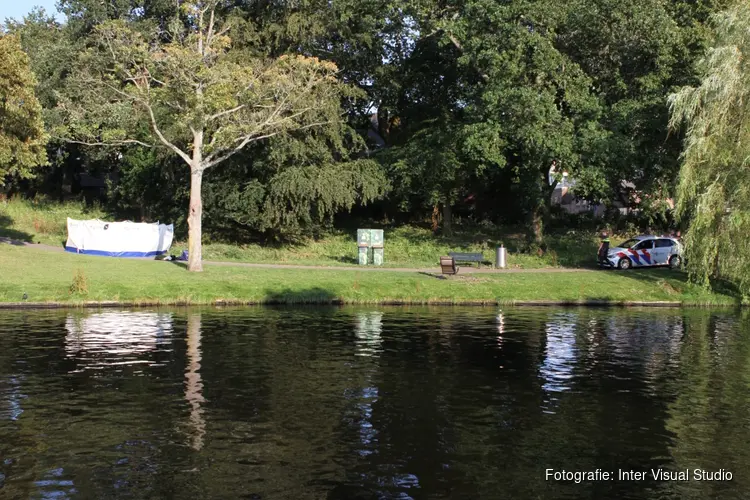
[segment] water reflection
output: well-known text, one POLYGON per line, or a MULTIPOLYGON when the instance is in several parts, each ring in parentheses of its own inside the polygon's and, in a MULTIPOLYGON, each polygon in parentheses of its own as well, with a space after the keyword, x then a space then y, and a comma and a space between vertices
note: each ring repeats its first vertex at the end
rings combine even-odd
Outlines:
POLYGON ((498 348, 502 348, 504 340, 503 336, 505 332, 505 315, 500 311, 496 317, 497 329, 497 344, 498 348))
POLYGON ((21 401, 27 397, 21 391, 21 382, 22 378, 16 375, 12 375, 4 379, 0 378, 0 420, 6 419, 14 421, 18 419, 23 412, 21 401))
POLYGON ((77 361, 78 369, 99 369, 110 366, 148 364, 152 360, 140 356, 146 353, 167 348, 173 334, 172 313, 118 311, 111 311, 102 313, 70 313, 64 325, 67 331, 65 346, 66 355, 77 361))
POLYGON ((360 312, 357 316, 358 321, 355 333, 357 350, 357 355, 366 357, 373 356, 378 356, 381 351, 382 320, 383 312, 360 312))
POLYGON ((629 499, 750 498, 750 447, 750 342, 748 317, 730 312, 675 310, 509 309, 479 308, 260 308, 213 310, 0 313, 0 498, 277 498, 281 499, 428 498, 432 499, 617 498, 629 499), (570 470, 723 468, 734 473, 732 482, 661 483, 653 481, 554 484, 543 480, 545 467, 570 470))
POLYGON ((196 451, 203 449, 205 430, 205 421, 203 415, 204 411, 202 405, 205 401, 203 394, 203 385, 200 372, 201 364, 201 314, 197 312, 189 312, 187 320, 187 352, 188 364, 185 376, 185 397, 191 407, 189 423, 190 431, 189 445, 196 451))
POLYGON ((545 357, 540 370, 540 375, 544 382, 542 388, 549 393, 554 393, 569 390, 575 364, 576 352, 576 338, 575 331, 578 317, 572 313, 555 314, 546 324, 546 348, 545 357))
MULTIPOLYGON (((376 443, 378 432, 374 427, 372 422, 373 412, 373 405, 377 402, 379 393, 378 388, 371 384, 378 367, 376 359, 363 360, 365 364, 359 365, 355 368, 364 372, 364 383, 362 388, 357 391, 359 400, 356 405, 359 414, 358 416, 359 436, 362 448, 358 450, 359 455, 364 457, 373 453, 376 448, 376 443)), ((378 356, 382 349, 382 312, 358 312, 357 317, 357 327, 355 331, 356 356, 374 358, 378 356)))

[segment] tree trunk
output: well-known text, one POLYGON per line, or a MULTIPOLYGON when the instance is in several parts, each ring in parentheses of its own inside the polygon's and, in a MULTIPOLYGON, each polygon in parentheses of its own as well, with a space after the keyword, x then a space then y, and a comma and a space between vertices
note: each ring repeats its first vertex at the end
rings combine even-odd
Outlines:
POLYGON ((431 223, 432 223, 432 230, 433 234, 437 234, 439 227, 439 218, 440 220, 439 208, 437 204, 436 203, 433 207, 431 223))
POLYGON ((200 373, 201 363, 201 314, 189 311, 187 319, 187 358, 188 364, 185 376, 185 397, 191 408, 189 420, 191 429, 189 441, 189 445, 196 451, 201 450, 204 444, 205 426, 204 411, 201 405, 206 402, 202 394, 203 389, 202 378, 200 373))
POLYGON ((537 200, 531 214, 531 235, 533 243, 540 246, 543 244, 544 228, 550 221, 551 208, 552 202, 552 197, 558 184, 556 180, 549 182, 549 173, 543 169, 541 171, 541 199, 537 200))
POLYGON ((191 180, 190 201, 188 219, 189 238, 188 249, 188 270, 196 272, 202 271, 202 245, 201 241, 202 235, 202 230, 201 226, 202 220, 202 196, 201 192, 202 186, 202 177, 203 173, 201 169, 193 169, 191 172, 191 180))
POLYGON ((452 236, 452 209, 450 204, 447 200, 443 205, 443 232, 444 236, 452 236))
POLYGON ((538 205, 534 210, 532 214, 532 222, 531 220, 533 241, 536 245, 541 245, 543 242, 543 236, 544 218, 543 214, 544 210, 544 205, 538 205))

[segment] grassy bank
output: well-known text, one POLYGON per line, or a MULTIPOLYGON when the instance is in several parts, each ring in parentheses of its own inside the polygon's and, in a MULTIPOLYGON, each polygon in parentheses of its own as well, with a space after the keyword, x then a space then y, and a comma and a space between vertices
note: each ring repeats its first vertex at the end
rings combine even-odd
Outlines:
MULTIPOLYGON (((415 227, 400 227, 385 230, 385 263, 386 267, 419 268, 435 265, 439 256, 452 251, 465 252, 481 252, 487 264, 494 262, 494 247, 502 243, 508 250, 508 265, 512 268, 580 267, 590 265, 597 248, 596 236, 592 233, 571 231, 564 234, 551 235, 547 238, 548 250, 540 255, 526 247, 524 233, 510 229, 493 227, 466 229, 459 228, 451 238, 435 236, 428 229, 415 227)), ((356 236, 354 231, 336 231, 319 240, 297 245, 272 246, 255 244, 236 245, 207 242, 202 255, 207 260, 265 263, 337 266, 350 266, 356 263, 356 236)), ((66 218, 83 219, 112 219, 99 209, 87 209, 82 203, 68 203, 64 204, 14 199, 0 202, 0 235, 24 241, 61 246, 66 238, 66 218)), ((178 241, 173 244, 172 253, 177 254, 188 245, 178 241)))
POLYGON ((446 302, 453 303, 485 301, 507 303, 538 300, 555 301, 674 301, 694 305, 729 305, 736 302, 732 297, 709 292, 685 283, 683 275, 664 269, 624 272, 606 271, 550 272, 464 275, 444 279, 419 273, 378 271, 267 269, 208 265, 202 274, 190 274, 180 265, 168 262, 92 257, 0 244, 0 302, 19 302, 25 292, 31 302, 61 301, 72 305, 92 301, 117 301, 171 304, 178 303, 209 304, 218 301, 295 303, 340 301, 346 303, 380 303, 394 301, 417 303, 446 302))

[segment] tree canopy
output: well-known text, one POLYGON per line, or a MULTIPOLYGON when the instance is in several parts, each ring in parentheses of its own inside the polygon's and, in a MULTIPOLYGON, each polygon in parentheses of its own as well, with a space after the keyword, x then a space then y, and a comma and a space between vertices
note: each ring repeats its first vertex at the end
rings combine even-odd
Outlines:
POLYGON ((0 187, 4 184, 6 176, 31 177, 35 167, 46 164, 47 160, 45 147, 47 139, 42 118, 42 108, 35 94, 36 79, 29 66, 28 56, 23 52, 18 36, 7 34, 0 37, 0 187))
POLYGON ((682 168, 680 173, 678 193, 678 214, 690 225, 685 237, 689 271, 698 280, 708 284, 712 277, 726 278, 740 285, 744 294, 750 292, 750 249, 746 243, 750 229, 750 113, 750 4, 739 2, 732 7, 713 16, 715 36, 710 48, 700 63, 702 80, 699 86, 684 88, 670 96, 673 127, 686 126, 682 168))
MULTIPOLYGON (((699 157, 738 163, 741 153, 728 142, 719 146, 714 131, 743 130, 738 122, 713 122, 711 100, 719 79, 734 78, 718 58, 721 47, 740 46, 715 14, 734 4, 729 0, 515 0, 411 0, 255 2, 148 0, 62 0, 59 6, 68 19, 60 24, 41 10, 3 26, 25 51, 50 140, 47 147, 51 163, 29 181, 27 173, 7 178, 5 192, 76 196, 75 181, 86 173, 108 181, 102 200, 116 217, 174 221, 179 234, 192 234, 190 253, 200 259, 199 233, 213 240, 291 241, 321 234, 353 209, 357 218, 427 223, 449 235, 453 219, 520 225, 539 246, 554 212, 551 198, 562 171, 577 181, 569 196, 599 205, 637 208, 649 219, 670 220, 646 206, 652 201, 665 202, 676 195, 684 136, 684 167, 679 179, 680 209, 685 225, 697 216, 710 186, 699 157), (673 100, 672 131, 668 96, 684 87, 673 100), (700 122, 710 123, 706 137, 699 140, 700 122), (700 66, 696 64, 711 44, 713 53, 700 66)), ((708 237, 721 223, 740 228, 740 192, 720 195, 729 212, 720 218, 697 220, 690 238, 708 237)), ((721 120, 739 119, 740 106, 716 105, 721 120)), ((726 273, 734 257, 721 258, 707 274, 726 273)), ((740 173, 725 171, 721 183, 741 187, 740 173)), ((32 164, 45 164, 42 140, 32 164)), ((688 259, 692 266, 711 259, 697 254, 688 259)), ((720 84, 737 87, 741 78, 720 84)))
MULTIPOLYGON (((217 1, 182 4, 187 21, 170 23, 169 42, 162 42, 160 30, 141 31, 130 28, 124 20, 107 21, 94 27, 88 47, 83 51, 68 83, 67 92, 57 105, 55 131, 61 138, 91 146, 118 146, 133 145, 165 148, 183 160, 190 168, 189 249, 189 270, 201 271, 202 176, 205 170, 226 161, 254 142, 308 129, 328 127, 330 140, 340 144, 342 140, 341 99, 357 95, 338 79, 335 63, 301 55, 284 55, 266 58, 233 46, 228 34, 232 23, 216 14, 217 1)), ((312 198, 328 203, 323 212, 351 202, 359 187, 355 169, 348 171, 356 178, 340 192, 345 192, 343 199, 319 196, 298 190, 276 191, 272 196, 283 198, 312 198)), ((294 185, 292 175, 285 184, 294 185)))

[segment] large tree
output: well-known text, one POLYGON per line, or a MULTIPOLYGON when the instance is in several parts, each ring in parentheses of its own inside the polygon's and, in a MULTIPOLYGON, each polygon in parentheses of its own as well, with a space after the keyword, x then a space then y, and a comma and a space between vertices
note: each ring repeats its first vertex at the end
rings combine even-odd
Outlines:
POLYGON ((685 236, 687 264, 692 277, 707 284, 712 277, 722 277, 738 283, 744 293, 750 292, 750 248, 747 244, 747 236, 750 231, 750 5, 745 2, 737 2, 734 6, 714 16, 715 40, 701 62, 702 82, 698 87, 686 87, 669 97, 672 114, 672 127, 686 125, 683 158, 678 187, 678 213, 682 220, 689 222, 689 228, 685 236))
POLYGON ((33 176, 33 168, 47 163, 45 147, 47 139, 42 118, 42 108, 35 94, 36 79, 30 69, 27 55, 23 52, 19 39, 14 35, 0 36, 0 186, 4 185, 5 176, 11 175, 26 178, 33 176))
POLYGON ((299 55, 285 55, 275 58, 267 58, 233 46, 228 34, 232 23, 219 19, 216 0, 183 4, 183 17, 170 23, 168 38, 158 29, 137 31, 122 20, 105 22, 94 28, 90 45, 82 56, 70 78, 66 96, 57 108, 57 133, 90 145, 162 147, 177 155, 190 169, 190 201, 188 217, 189 253, 188 269, 201 271, 202 180, 205 170, 226 161, 254 142, 307 129, 340 126, 342 99, 353 95, 353 90, 339 81, 334 63, 299 55))
POLYGON ((550 183, 549 172, 553 164, 574 174, 577 170, 595 163, 595 154, 604 134, 599 126, 600 104, 591 91, 591 81, 578 65, 556 47, 556 32, 563 7, 556 1, 521 1, 509 3, 496 0, 471 0, 464 3, 462 8, 449 9, 434 28, 442 37, 446 46, 458 51, 457 63, 467 77, 458 82, 464 89, 457 103, 466 132, 465 144, 473 144, 473 163, 502 166, 512 173, 513 182, 521 186, 519 202, 529 214, 530 233, 538 244, 543 235, 543 222, 548 213, 555 182, 550 183))

